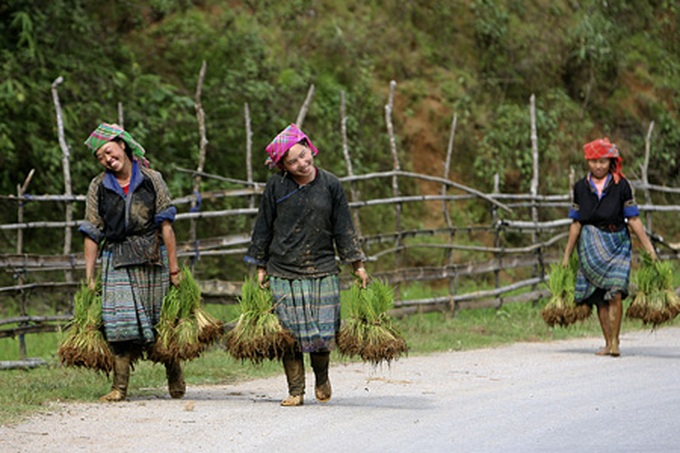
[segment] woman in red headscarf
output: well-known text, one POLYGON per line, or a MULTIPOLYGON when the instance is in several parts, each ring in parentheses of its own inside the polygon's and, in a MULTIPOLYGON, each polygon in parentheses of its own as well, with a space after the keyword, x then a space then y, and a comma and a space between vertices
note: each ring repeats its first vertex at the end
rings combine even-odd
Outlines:
POLYGON ((279 168, 279 172, 269 178, 264 191, 249 249, 245 258, 245 262, 257 266, 258 281, 261 286, 270 284, 276 304, 275 309, 283 327, 291 331, 296 339, 296 349, 283 357, 289 395, 280 404, 284 406, 301 406, 305 390, 305 378, 303 353, 310 353, 311 366, 315 374, 315 396, 321 403, 331 399, 331 386, 328 377, 329 358, 340 323, 340 294, 336 250, 342 262, 352 263, 354 273, 365 287, 369 279, 363 264, 364 256, 359 244, 344 191, 337 177, 313 164, 318 151, 309 138, 295 125, 291 124, 278 135, 266 148, 270 168, 279 168))
POLYGON ((656 260, 656 254, 653 246, 645 232, 631 186, 622 173, 622 160, 616 147, 607 137, 587 143, 584 147, 584 154, 590 173, 575 184, 573 190, 573 204, 568 215, 572 220, 562 265, 567 266, 572 251, 577 247, 579 263, 574 297, 577 303, 595 305, 605 340, 605 346, 597 351, 596 355, 620 356, 619 337, 623 313, 622 301, 628 294, 631 254, 631 243, 629 229, 637 236, 645 250, 656 260))

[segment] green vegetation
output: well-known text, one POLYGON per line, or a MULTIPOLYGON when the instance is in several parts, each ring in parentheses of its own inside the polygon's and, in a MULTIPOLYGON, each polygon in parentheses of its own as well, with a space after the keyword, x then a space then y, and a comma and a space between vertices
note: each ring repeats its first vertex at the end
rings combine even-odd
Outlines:
MULTIPOLYGON (((146 148, 153 166, 163 172, 174 197, 192 192, 190 176, 174 168, 195 168, 200 143, 193 102, 201 62, 208 63, 202 98, 209 144, 205 170, 225 177, 243 179, 246 138, 243 107, 249 106, 256 160, 273 134, 294 120, 311 84, 316 92, 305 122, 321 151, 320 165, 344 175, 339 118, 341 92, 346 96, 348 143, 357 174, 392 168, 383 116, 390 79, 398 82, 394 122, 402 169, 444 159, 452 114, 458 115, 453 176, 468 186, 490 191, 492 173, 500 170, 502 190, 527 190, 530 167, 529 98, 535 94, 541 167, 540 193, 563 193, 569 188, 565 168, 582 165, 580 145, 595 136, 608 135, 621 147, 631 176, 635 177, 644 153, 644 141, 649 123, 654 120, 650 183, 673 186, 680 184, 680 162, 676 152, 680 144, 680 49, 679 8, 672 2, 596 1, 430 0, 408 3, 397 1, 321 0, 224 2, 219 0, 144 0, 136 2, 88 2, 81 0, 15 0, 0 4, 0 130, 0 194, 14 193, 32 167, 37 170, 28 193, 62 193, 61 160, 50 84, 59 76, 65 80, 57 89, 64 114, 65 139, 70 148, 73 191, 82 195, 98 166, 81 143, 100 121, 118 121, 118 103, 123 107, 125 125, 146 148)), ((57 230, 42 234, 27 233, 24 247, 28 253, 58 252, 57 230)), ((28 203, 26 217, 47 220, 64 218, 60 209, 44 209, 28 203)), ((202 222, 215 235, 224 234, 246 218, 202 222)), ((202 190, 224 189, 229 184, 204 179, 202 190)), ((361 188, 375 196, 390 189, 386 183, 361 188)), ((2 221, 14 221, 14 209, 1 209, 2 221)), ((264 180, 268 170, 256 164, 255 179, 264 180)), ((366 214, 366 231, 374 230, 373 217, 366 214)), ((3 236, 4 249, 13 245, 13 235, 3 236)), ((215 209, 228 208, 228 201, 215 201, 215 209)))

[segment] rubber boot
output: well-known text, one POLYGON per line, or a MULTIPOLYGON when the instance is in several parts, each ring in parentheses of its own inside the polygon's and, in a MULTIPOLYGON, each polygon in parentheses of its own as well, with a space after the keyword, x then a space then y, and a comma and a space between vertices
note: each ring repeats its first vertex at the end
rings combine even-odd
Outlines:
POLYGON ((605 347, 597 351, 595 355, 600 355, 602 356, 611 354, 611 340, 612 336, 611 329, 611 323, 609 309, 610 311, 610 305, 605 302, 599 302, 597 306, 598 319, 605 339, 605 347))
POLYGON ((331 399, 332 391, 328 373, 329 366, 330 352, 327 351, 323 352, 314 352, 310 353, 311 363, 315 376, 315 395, 317 400, 323 403, 327 402, 331 399))
POLYGON ((281 406, 298 406, 303 405, 303 397, 305 389, 305 376, 303 354, 299 351, 286 353, 282 360, 287 380, 289 396, 281 402, 281 406))
POLYGON ((609 302, 610 332, 611 336, 610 343, 611 344, 610 351, 610 355, 616 357, 620 357, 619 342, 619 336, 621 327, 623 312, 621 293, 617 293, 609 302))
POLYGON ((99 401, 108 402, 115 402, 124 400, 127 395, 127 390, 129 381, 131 357, 130 351, 119 352, 114 354, 113 379, 112 389, 109 393, 101 397, 99 401))
POLYGON ((180 361, 175 361, 177 362, 165 363, 166 375, 168 382, 168 388, 170 396, 174 399, 181 399, 186 393, 186 386, 180 361))

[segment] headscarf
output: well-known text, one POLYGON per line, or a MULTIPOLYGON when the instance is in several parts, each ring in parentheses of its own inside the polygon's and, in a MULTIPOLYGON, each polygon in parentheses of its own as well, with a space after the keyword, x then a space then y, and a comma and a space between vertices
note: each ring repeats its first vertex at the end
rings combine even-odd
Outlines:
POLYGON ((290 148, 301 141, 306 140, 306 144, 311 150, 313 156, 318 155, 318 150, 312 143, 305 133, 304 133, 294 124, 290 124, 274 138, 272 142, 266 147, 266 151, 269 157, 265 162, 271 169, 277 166, 282 169, 281 159, 290 148))
POLYGON ((139 161, 147 167, 149 167, 149 162, 145 157, 145 150, 138 142, 134 140, 130 134, 117 124, 101 123, 90 135, 84 144, 91 149, 93 154, 102 146, 114 139, 118 138, 122 139, 130 150, 133 158, 139 161))
POLYGON ((622 159, 615 144, 612 144, 607 137, 601 139, 597 139, 584 145, 584 155, 586 160, 604 158, 615 159, 615 164, 614 169, 610 170, 616 184, 624 175, 622 172, 622 159))

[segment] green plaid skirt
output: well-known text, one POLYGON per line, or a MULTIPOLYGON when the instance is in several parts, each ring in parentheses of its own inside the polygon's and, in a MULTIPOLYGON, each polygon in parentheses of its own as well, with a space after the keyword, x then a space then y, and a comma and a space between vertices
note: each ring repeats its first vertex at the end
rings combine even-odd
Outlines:
POLYGON ((335 347, 335 338, 340 326, 340 295, 339 280, 337 274, 325 277, 312 279, 298 279, 292 280, 274 277, 270 277, 270 284, 276 304, 275 309, 282 326, 293 334, 298 342, 303 352, 329 351, 335 347))
POLYGON ((617 232, 604 232, 591 225, 584 225, 581 231, 578 246, 579 265, 577 273, 574 298, 576 302, 589 303, 589 298, 594 294, 596 289, 600 289, 606 292, 604 299, 609 301, 615 293, 621 293, 623 298, 627 297, 629 289, 629 279, 631 263, 631 241, 626 227, 617 232))
POLYGON ((149 344, 155 341, 154 327, 159 321, 163 298, 168 292, 170 285, 168 266, 167 250, 162 245, 161 250, 161 261, 164 266, 134 266, 115 268, 112 263, 113 259, 112 253, 108 251, 102 252, 102 316, 105 336, 108 342, 131 341, 142 344, 149 344))

